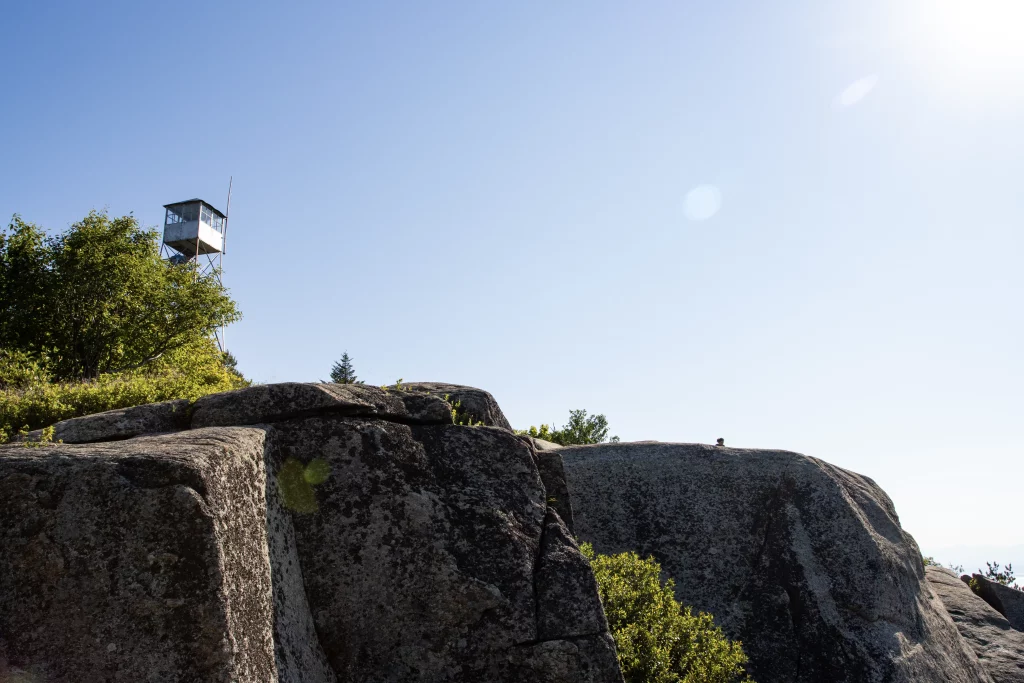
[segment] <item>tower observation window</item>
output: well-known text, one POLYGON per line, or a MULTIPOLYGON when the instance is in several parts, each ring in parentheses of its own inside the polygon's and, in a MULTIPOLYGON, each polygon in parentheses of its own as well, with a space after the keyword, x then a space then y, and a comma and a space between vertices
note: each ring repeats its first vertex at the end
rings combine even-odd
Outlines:
POLYGON ((195 204, 187 204, 185 205, 180 205, 172 209, 168 209, 168 214, 169 222, 190 222, 198 219, 198 213, 199 205, 195 204), (176 221, 171 217, 177 216, 176 221))
POLYGON ((222 223, 223 219, 211 209, 203 204, 201 210, 201 220, 218 232, 222 232, 222 223))

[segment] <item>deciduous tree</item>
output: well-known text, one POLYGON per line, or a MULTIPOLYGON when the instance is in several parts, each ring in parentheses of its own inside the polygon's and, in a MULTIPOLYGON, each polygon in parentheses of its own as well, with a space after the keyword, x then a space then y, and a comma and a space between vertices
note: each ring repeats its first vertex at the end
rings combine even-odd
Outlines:
POLYGON ((46 360, 47 369, 55 380, 92 379, 100 375, 139 368, 176 349, 210 336, 215 329, 240 319, 239 311, 214 273, 200 274, 196 263, 170 264, 160 258, 156 230, 144 229, 133 215, 113 217, 95 210, 61 234, 48 236, 38 227, 15 216, 4 233, 0 233, 0 348, 25 352, 46 360))

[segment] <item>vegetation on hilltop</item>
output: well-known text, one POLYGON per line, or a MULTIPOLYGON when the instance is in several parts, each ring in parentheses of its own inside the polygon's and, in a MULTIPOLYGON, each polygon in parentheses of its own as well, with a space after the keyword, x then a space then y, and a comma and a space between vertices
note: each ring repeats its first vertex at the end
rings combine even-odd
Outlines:
POLYGON ((133 215, 112 218, 95 210, 61 234, 48 236, 38 227, 15 216, 5 232, 0 232, 0 349, 26 353, 42 363, 55 381, 95 379, 102 375, 137 369, 175 350, 211 335, 216 329, 240 319, 240 314, 215 273, 201 274, 195 262, 171 264, 160 257, 156 231, 143 228, 133 215))
POLYGON ((608 435, 609 428, 606 416, 602 414, 588 416, 586 409, 570 410, 570 420, 562 429, 552 425, 543 424, 539 427, 533 426, 526 430, 517 430, 518 434, 525 435, 559 444, 565 446, 595 444, 607 441, 618 442, 620 437, 612 436, 609 440, 608 435))
POLYGON ((156 231, 143 228, 134 216, 111 217, 95 210, 61 234, 47 235, 42 229, 15 216, 6 230, 0 231, 0 443, 16 433, 44 427, 64 419, 112 409, 180 398, 194 400, 205 394, 237 388, 249 384, 235 369, 234 357, 219 350, 211 337, 214 330, 239 319, 240 314, 215 273, 200 273, 196 263, 171 264, 160 258, 156 231))
POLYGON ((340 360, 333 364, 330 374, 331 381, 335 383, 344 384, 361 384, 355 374, 352 360, 346 350, 340 360))

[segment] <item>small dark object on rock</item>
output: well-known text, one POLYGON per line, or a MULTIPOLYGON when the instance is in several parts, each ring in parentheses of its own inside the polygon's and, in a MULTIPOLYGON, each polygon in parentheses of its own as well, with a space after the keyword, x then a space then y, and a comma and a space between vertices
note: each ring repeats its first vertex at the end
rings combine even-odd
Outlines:
POLYGON ((723 446, 725 445, 724 438, 718 438, 717 441, 716 445, 719 446, 723 446))

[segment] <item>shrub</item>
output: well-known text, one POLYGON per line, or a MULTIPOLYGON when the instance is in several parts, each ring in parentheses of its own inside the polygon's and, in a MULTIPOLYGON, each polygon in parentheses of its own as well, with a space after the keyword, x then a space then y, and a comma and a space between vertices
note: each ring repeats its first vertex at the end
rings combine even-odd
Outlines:
POLYGON ((203 395, 245 387, 250 383, 225 364, 225 359, 212 340, 203 339, 187 346, 178 348, 143 368, 116 374, 104 374, 92 381, 48 382, 43 364, 20 355, 0 353, 0 444, 19 432, 42 428, 62 420, 103 411, 174 399, 196 400, 203 395))
POLYGON ((674 598, 674 582, 670 579, 663 583, 660 578, 661 566, 651 558, 643 559, 633 552, 611 556, 595 555, 591 544, 583 543, 580 549, 591 563, 612 634, 615 640, 620 664, 626 683, 754 683, 745 674, 744 667, 747 661, 740 642, 728 640, 709 614, 701 612, 694 614, 690 607, 682 607, 674 598))
POLYGON ((526 430, 517 430, 517 433, 552 442, 565 446, 595 444, 607 441, 618 442, 620 437, 612 436, 609 440, 608 435, 609 428, 606 416, 602 414, 588 416, 586 409, 570 410, 570 418, 568 423, 563 429, 543 424, 539 428, 532 426, 526 430))
POLYGON ((46 363, 24 352, 11 349, 0 349, 0 390, 9 390, 22 389, 31 385, 45 383, 50 381, 49 373, 46 369, 46 363))
POLYGON ((987 568, 983 573, 981 569, 977 571, 989 580, 995 583, 1020 590, 1024 590, 1023 588, 1016 585, 1016 578, 1011 564, 1008 563, 1003 569, 998 562, 986 562, 987 568))
POLYGON ((216 329, 240 319, 240 314, 224 288, 217 271, 202 273, 197 262, 169 263, 161 258, 157 231, 144 228, 134 216, 113 217, 93 211, 62 233, 47 235, 42 229, 15 216, 6 230, 0 230, 0 347, 47 357, 47 368, 56 380, 97 379, 101 374, 120 373, 145 366, 172 352, 209 337, 216 329))

